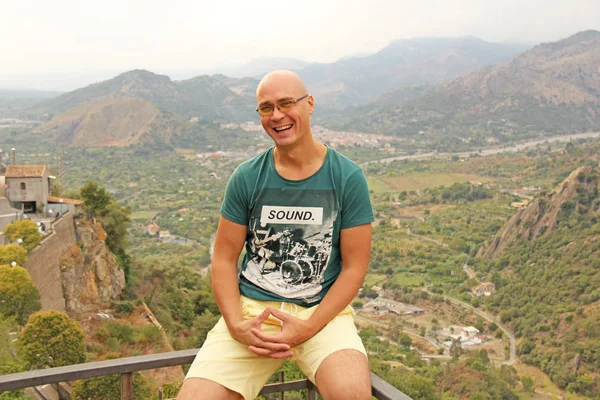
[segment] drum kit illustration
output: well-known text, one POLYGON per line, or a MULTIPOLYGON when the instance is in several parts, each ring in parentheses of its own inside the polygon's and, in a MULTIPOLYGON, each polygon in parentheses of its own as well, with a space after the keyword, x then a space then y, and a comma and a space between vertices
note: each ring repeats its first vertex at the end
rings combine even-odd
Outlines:
POLYGON ((255 238, 252 242, 252 248, 255 255, 255 260, 263 275, 279 272, 284 283, 294 285, 311 282, 315 279, 322 279, 322 273, 328 262, 331 250, 331 235, 327 234, 324 235, 320 232, 300 240, 295 240, 295 235, 289 230, 272 234, 270 229, 254 231, 255 238))

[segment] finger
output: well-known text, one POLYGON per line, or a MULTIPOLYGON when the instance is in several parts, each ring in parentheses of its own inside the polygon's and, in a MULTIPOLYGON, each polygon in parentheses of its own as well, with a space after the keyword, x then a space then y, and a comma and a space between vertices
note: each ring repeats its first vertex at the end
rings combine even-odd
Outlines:
POLYGON ((252 345, 248 347, 249 350, 258 355, 264 357, 278 359, 291 357, 294 353, 290 350, 284 351, 271 351, 267 349, 253 346, 252 345))
POLYGON ((276 343, 280 343, 284 342, 283 338, 281 334, 272 335, 266 334, 259 330, 255 328, 251 328, 251 332, 262 341, 265 342, 276 343))
POLYGON ((254 318, 253 317, 253 322, 258 324, 262 324, 271 314, 271 310, 273 309, 267 308, 263 311, 263 312, 254 318))
POLYGON ((289 313, 284 312, 273 308, 272 310, 271 308, 270 314, 271 314, 282 321, 286 322, 287 321, 292 317, 289 313))
POLYGON ((288 350, 291 346, 286 343, 283 343, 271 341, 264 341, 259 339, 255 341, 253 342, 255 343, 247 343, 256 347, 258 347, 265 348, 274 351, 288 350))

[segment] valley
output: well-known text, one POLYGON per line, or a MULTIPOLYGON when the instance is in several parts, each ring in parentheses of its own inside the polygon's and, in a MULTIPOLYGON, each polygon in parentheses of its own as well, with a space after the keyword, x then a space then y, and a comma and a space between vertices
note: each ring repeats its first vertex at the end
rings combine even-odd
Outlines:
MULTIPOLYGON (((365 174, 375 217, 370 265, 364 283, 352 304, 372 371, 416 400, 493 399, 595 399, 600 389, 600 233, 600 78, 600 31, 584 31, 554 43, 541 44, 527 50, 468 39, 438 42, 434 39, 394 43, 369 58, 344 60, 331 65, 300 64, 317 100, 313 128, 314 137, 360 164, 365 174), (414 50, 414 43, 432 46, 414 50), (382 62, 383 69, 369 67, 382 62)), ((225 187, 237 165, 271 147, 254 111, 256 79, 216 75, 177 80, 145 70, 133 70, 68 93, 28 93, 20 97, 0 91, 0 145, 5 163, 10 165, 13 147, 17 164, 47 165, 52 176, 52 196, 69 199, 92 198, 83 187, 107 201, 100 210, 84 208, 85 225, 112 248, 116 268, 125 275, 126 286, 116 299, 94 310, 72 310, 70 317, 76 318, 86 336, 85 361, 94 361, 155 352, 200 347, 220 314, 211 289, 211 254, 225 187)), ((140 392, 153 392, 162 386, 172 396, 180 385, 181 369, 138 375, 140 392)), ((104 385, 115 389, 119 382, 90 380, 75 385, 93 399, 104 385)), ((297 365, 285 363, 286 380, 303 377, 297 365)), ((24 368, 14 351, 0 353, 15 369, 24 368)), ((16 322, 2 319, 0 338, 9 338, 16 322)), ((73 258, 86 248, 78 239, 69 251, 73 258)))

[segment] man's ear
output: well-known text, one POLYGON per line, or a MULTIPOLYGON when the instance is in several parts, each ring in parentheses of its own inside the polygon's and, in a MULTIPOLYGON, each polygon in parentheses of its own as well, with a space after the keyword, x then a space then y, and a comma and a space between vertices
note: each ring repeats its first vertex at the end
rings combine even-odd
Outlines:
POLYGON ((313 113, 315 104, 314 99, 312 95, 309 95, 307 99, 307 101, 310 107, 309 112, 309 114, 311 114, 313 113))

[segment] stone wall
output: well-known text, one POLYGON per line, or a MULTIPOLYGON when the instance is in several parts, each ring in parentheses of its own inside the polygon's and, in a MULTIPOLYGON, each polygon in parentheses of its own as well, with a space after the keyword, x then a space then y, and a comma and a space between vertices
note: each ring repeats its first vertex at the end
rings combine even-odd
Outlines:
POLYGON ((61 256, 77 242, 73 218, 73 213, 67 213, 52 224, 52 233, 46 236, 39 245, 29 253, 28 260, 24 266, 28 271, 32 278, 34 284, 40 293, 42 310, 52 310, 65 311, 65 300, 63 292, 60 264, 61 256))

